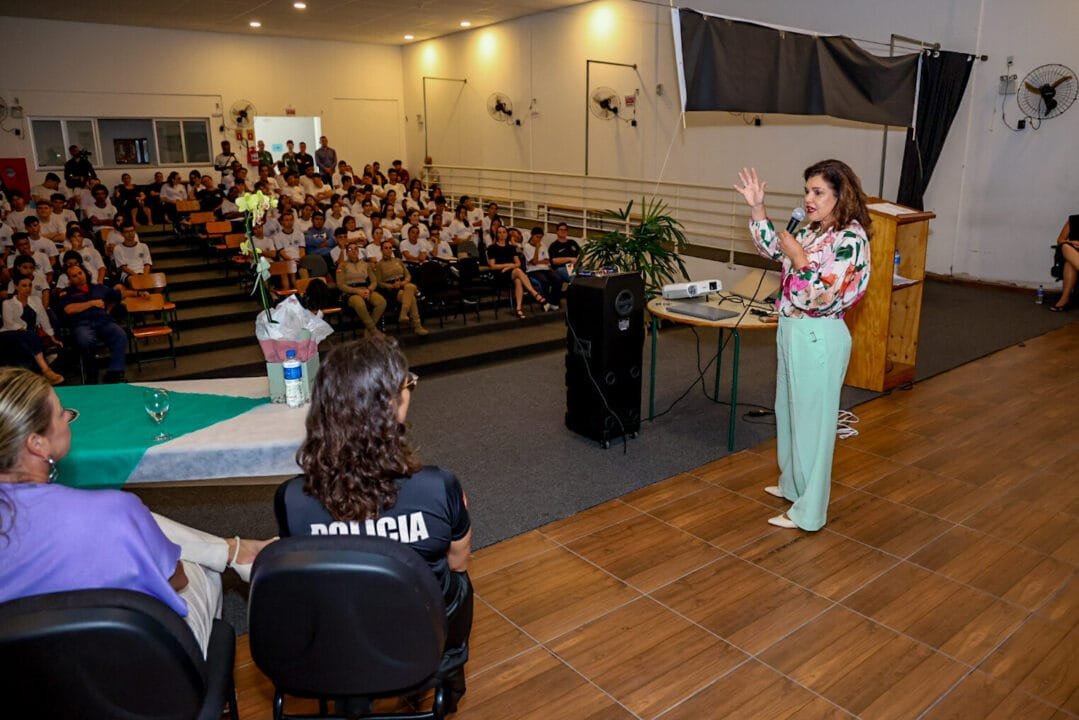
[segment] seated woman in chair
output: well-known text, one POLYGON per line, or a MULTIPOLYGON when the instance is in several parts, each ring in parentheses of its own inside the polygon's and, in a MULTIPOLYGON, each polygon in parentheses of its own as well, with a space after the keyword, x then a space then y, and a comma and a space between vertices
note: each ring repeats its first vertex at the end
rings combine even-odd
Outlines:
POLYGON ((525 318, 522 305, 524 291, 527 290, 540 304, 545 306, 547 302, 546 298, 536 290, 521 267, 520 257, 516 248, 508 243, 508 230, 503 226, 499 225, 496 230, 496 242, 487 249, 488 267, 495 272, 496 284, 503 286, 512 284, 514 289, 515 307, 517 316, 520 320, 525 318))
POLYGON ((1058 237, 1057 241, 1063 261, 1062 276, 1063 288, 1059 300, 1049 309, 1054 312, 1063 312, 1067 310, 1079 278, 1079 215, 1072 215, 1064 225, 1058 237))
POLYGON ((471 527, 466 498, 456 475, 434 466, 423 466, 414 459, 404 425, 416 381, 395 341, 380 334, 339 346, 329 353, 316 378, 307 419, 307 436, 296 457, 305 474, 283 484, 274 503, 282 535, 351 534, 384 536, 412 546, 427 562, 443 590, 449 626, 446 651, 440 672, 451 678, 458 698, 464 691, 463 666, 468 657, 468 640, 472 619, 472 589, 466 572, 471 550, 471 527))
POLYGON ((270 541, 218 538, 151 513, 134 494, 115 490, 83 490, 52 484, 57 476, 57 462, 70 452, 73 411, 64 409, 45 377, 20 368, 0 368, 0 597, 0 602, 33 595, 84 589, 112 588, 139 591, 157 598, 184 617, 205 654, 214 618, 221 616, 220 572, 231 565, 246 581, 256 554, 270 541))

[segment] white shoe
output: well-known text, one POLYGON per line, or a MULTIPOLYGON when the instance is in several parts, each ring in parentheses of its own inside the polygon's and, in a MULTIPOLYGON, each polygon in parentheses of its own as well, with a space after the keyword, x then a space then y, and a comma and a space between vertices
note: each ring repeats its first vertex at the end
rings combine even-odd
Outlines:
POLYGON ((781 499, 786 499, 778 486, 765 486, 764 491, 768 494, 781 499))
POLYGON ((792 521, 784 515, 781 515, 768 519, 768 523, 775 526, 787 529, 798 529, 798 526, 792 521))
POLYGON ((544 309, 549 312, 554 311, 556 311, 560 308, 557 306, 549 303, 545 305, 544 309))

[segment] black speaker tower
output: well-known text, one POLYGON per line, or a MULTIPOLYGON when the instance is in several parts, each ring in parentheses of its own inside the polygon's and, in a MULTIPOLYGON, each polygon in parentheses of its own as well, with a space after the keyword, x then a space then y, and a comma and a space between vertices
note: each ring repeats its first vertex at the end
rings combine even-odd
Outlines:
POLYGON ((597 441, 607 448, 611 440, 624 434, 634 437, 639 433, 641 417, 642 365, 644 334, 644 283, 639 273, 612 273, 575 277, 568 288, 566 317, 568 326, 566 368, 567 404, 565 423, 570 430, 597 441))

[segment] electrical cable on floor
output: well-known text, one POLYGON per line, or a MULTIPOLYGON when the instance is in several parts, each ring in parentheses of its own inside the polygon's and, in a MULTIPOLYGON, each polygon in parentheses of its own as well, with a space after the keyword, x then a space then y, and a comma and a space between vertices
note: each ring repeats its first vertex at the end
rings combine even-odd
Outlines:
POLYGON ((858 430, 852 427, 860 421, 858 417, 853 412, 845 410, 841 410, 838 415, 837 428, 837 437, 840 439, 846 439, 857 436, 859 434, 858 430))

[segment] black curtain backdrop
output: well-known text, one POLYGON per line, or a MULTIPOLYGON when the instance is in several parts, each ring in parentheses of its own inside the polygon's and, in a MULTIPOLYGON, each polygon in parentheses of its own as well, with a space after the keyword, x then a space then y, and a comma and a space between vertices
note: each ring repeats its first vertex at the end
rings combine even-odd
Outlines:
POLYGON ((897 203, 922 210, 925 192, 964 94, 975 60, 968 54, 945 51, 934 53, 926 53, 923 58, 920 82, 916 127, 908 130, 897 199, 897 203))
POLYGON ((851 39, 839 36, 820 37, 707 15, 683 7, 679 12, 687 111, 720 111, 823 115, 883 125, 910 126, 913 115, 919 53, 881 58, 862 50, 851 39))

